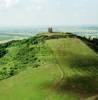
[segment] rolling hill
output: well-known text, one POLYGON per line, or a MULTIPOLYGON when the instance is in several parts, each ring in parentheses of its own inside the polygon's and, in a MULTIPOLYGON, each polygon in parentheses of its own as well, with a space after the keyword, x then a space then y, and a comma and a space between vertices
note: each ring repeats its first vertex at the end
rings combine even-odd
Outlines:
POLYGON ((18 40, 0 44, 0 56, 0 99, 3 100, 95 100, 96 97, 98 93, 98 54, 96 53, 90 48, 81 40, 73 35, 69 33, 41 33, 31 38, 22 40, 18 40))

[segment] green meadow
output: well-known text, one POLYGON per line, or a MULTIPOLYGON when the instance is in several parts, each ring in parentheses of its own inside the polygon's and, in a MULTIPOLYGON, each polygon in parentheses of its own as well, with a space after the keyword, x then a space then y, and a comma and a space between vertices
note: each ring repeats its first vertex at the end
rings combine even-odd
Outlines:
POLYGON ((98 54, 96 53, 90 48, 81 40, 75 37, 74 37, 67 33, 41 33, 28 39, 18 40, 0 44, 0 100, 95 100, 96 97, 98 93, 98 54))

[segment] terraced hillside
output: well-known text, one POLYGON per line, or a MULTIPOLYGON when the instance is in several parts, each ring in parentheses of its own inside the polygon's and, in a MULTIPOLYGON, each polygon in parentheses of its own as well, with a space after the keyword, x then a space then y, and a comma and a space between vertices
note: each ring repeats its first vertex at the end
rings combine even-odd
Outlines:
POLYGON ((39 34, 32 38, 18 41, 13 41, 6 44, 1 45, 0 47, 7 51, 1 56, 0 61, 0 80, 1 78, 0 85, 0 99, 3 100, 89 100, 93 100, 96 98, 98 91, 98 55, 79 39, 67 33, 42 33, 44 34, 39 34))

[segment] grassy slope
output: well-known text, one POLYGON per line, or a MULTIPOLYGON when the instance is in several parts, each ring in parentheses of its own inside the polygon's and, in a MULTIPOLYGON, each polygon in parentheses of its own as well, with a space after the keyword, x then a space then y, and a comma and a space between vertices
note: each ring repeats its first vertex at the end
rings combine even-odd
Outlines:
MULTIPOLYGON (((86 98, 90 96, 95 95, 96 89, 97 86, 98 88, 98 84, 92 83, 96 80, 92 80, 98 78, 93 75, 96 75, 98 71, 98 67, 97 69, 98 64, 97 61, 98 61, 97 54, 96 54, 88 47, 81 41, 78 39, 70 38, 67 38, 63 39, 55 39, 47 40, 43 46, 42 44, 37 55, 38 57, 41 61, 41 63, 40 67, 36 68, 29 67, 25 70, 18 74, 12 77, 1 81, 0 84, 0 99, 3 100, 80 100, 80 98, 86 98), (62 68, 63 70, 65 75, 64 76, 64 80, 61 80, 62 72, 62 68)), ((17 49, 11 47, 10 50, 13 54, 14 56, 14 52, 12 51, 17 51, 17 49)))

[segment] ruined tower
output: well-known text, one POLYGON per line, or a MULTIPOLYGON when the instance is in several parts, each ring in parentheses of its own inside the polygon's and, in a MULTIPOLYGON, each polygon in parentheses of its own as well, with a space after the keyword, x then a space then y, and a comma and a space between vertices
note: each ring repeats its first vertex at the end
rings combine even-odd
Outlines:
POLYGON ((49 33, 53 33, 53 31, 52 27, 49 27, 48 30, 49 33))

